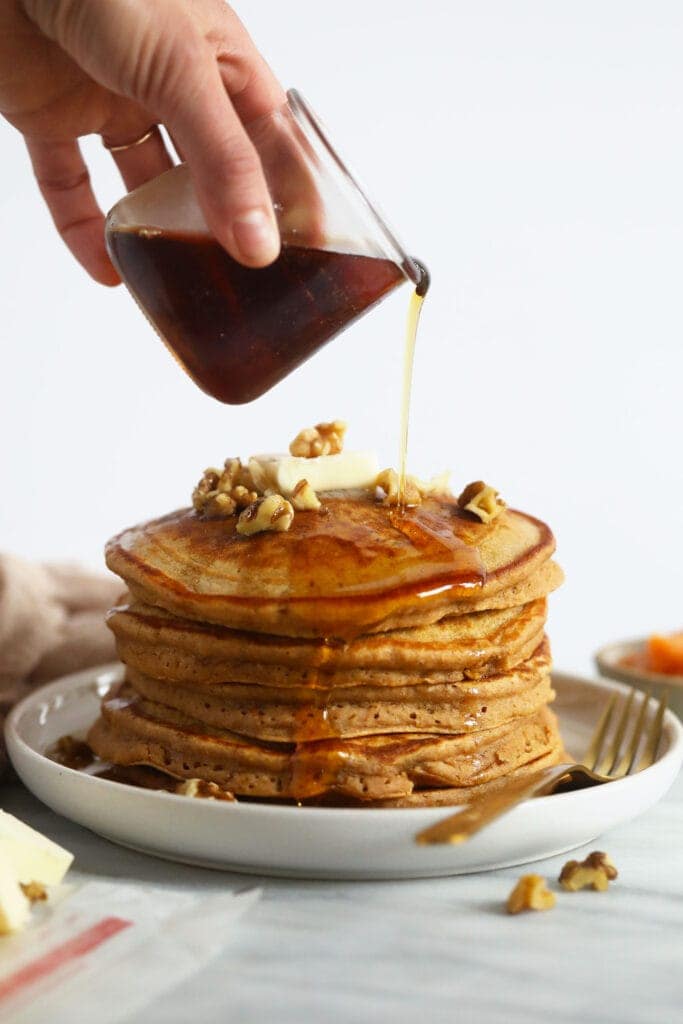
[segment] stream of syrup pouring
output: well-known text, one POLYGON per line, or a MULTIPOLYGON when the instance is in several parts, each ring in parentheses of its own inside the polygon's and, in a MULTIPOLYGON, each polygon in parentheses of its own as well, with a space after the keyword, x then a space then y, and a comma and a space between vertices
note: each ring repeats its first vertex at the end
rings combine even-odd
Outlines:
MULTIPOLYGON (((345 745, 333 741, 339 736, 330 720, 330 706, 334 700, 334 692, 321 693, 319 688, 312 688, 309 701, 295 711, 295 748, 292 758, 292 788, 298 795, 298 802, 315 797, 331 788, 344 768, 348 755, 345 745)), ((408 522, 409 512, 406 501, 407 461, 410 406, 416 341, 421 310, 430 284, 429 274, 422 264, 414 261, 419 271, 420 279, 410 297, 406 328, 401 406, 398 496, 397 508, 391 512, 392 524, 406 534, 426 528, 414 521, 408 522)), ((319 674, 314 685, 321 687, 319 674)), ((434 539, 434 532, 427 527, 427 531, 434 539)))
POLYGON ((402 399, 400 429, 398 504, 399 510, 404 510, 406 505, 405 497, 407 474, 407 460, 410 406, 417 332, 422 308, 429 286, 430 281, 428 272, 422 265, 414 261, 420 272, 420 280, 411 294, 408 311, 404 357, 402 399))

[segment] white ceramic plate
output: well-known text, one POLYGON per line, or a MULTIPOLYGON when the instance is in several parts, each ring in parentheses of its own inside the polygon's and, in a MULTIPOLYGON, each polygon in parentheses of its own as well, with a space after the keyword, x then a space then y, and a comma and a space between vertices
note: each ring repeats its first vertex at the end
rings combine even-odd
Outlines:
MULTIPOLYGON (((248 873, 317 878, 354 879, 389 879, 451 875, 519 864, 563 852, 588 842, 606 830, 636 816, 659 800, 673 782, 683 759, 683 726, 668 712, 657 762, 640 774, 596 788, 539 798, 521 805, 461 846, 417 846, 413 835, 449 812, 442 809, 342 809, 213 802, 131 787, 67 769, 44 757, 44 751, 63 734, 83 735, 96 716, 100 697, 121 678, 121 666, 111 666, 64 677, 29 696, 10 713, 5 732, 12 764, 28 788, 55 811, 113 841, 161 857, 205 866, 248 873)), ((564 739, 569 749, 580 756, 607 695, 624 688, 611 682, 594 682, 556 674, 557 704, 564 739)))
POLYGON ((683 676, 674 676, 650 671, 637 665, 623 664, 624 659, 643 657, 646 648, 647 638, 638 638, 614 642, 600 649, 595 656, 595 661, 599 671, 603 676, 633 685, 645 690, 651 690, 653 697, 659 699, 666 691, 670 708, 683 718, 683 676))

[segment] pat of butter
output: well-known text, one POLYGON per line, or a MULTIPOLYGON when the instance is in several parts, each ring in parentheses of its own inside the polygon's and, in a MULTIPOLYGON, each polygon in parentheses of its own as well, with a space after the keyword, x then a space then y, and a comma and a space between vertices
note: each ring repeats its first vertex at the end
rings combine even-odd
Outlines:
POLYGON ((20 887, 19 880, 12 864, 8 858, 0 852, 0 935, 7 934, 20 930, 27 922, 30 916, 30 902, 20 887))
POLYGON ((55 885, 61 882, 73 861, 73 855, 43 835, 10 814, 0 810, 0 856, 3 862, 9 864, 18 881, 27 884, 33 881, 46 885, 55 885))
POLYGON ((290 497, 299 481, 305 479, 316 492, 324 491, 354 489, 368 489, 373 488, 379 471, 377 456, 372 452, 346 451, 337 454, 307 458, 281 454, 270 454, 255 456, 250 459, 249 466, 253 471, 256 479, 263 478, 266 486, 276 491, 284 497, 290 497))

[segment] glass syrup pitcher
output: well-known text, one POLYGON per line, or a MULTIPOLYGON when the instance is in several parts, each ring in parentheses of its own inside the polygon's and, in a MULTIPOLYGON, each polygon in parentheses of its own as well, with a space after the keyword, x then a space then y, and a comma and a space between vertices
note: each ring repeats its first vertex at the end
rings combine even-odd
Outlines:
POLYGON ((230 257, 209 232, 195 196, 188 168, 182 163, 130 193, 109 212, 106 225, 106 245, 119 274, 156 331, 196 384, 219 401, 232 404, 247 403, 262 395, 406 279, 419 291, 426 288, 427 272, 406 253, 331 144, 323 128, 300 93, 290 89, 286 105, 246 126, 262 162, 283 245, 277 260, 266 268, 246 268, 230 257))

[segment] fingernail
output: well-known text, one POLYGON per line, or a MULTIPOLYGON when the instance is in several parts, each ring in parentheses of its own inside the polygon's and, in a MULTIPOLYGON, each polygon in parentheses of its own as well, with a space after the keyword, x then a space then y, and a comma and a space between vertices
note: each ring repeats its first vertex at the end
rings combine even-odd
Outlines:
POLYGON ((262 209, 256 208, 239 215, 233 223, 233 231, 236 244, 240 254, 246 262, 265 265, 273 261, 278 255, 280 243, 278 233, 272 219, 262 209))

